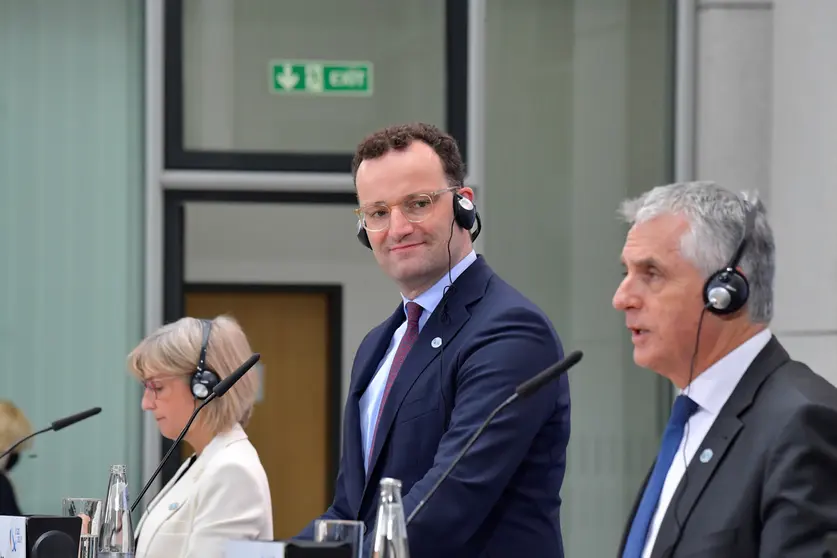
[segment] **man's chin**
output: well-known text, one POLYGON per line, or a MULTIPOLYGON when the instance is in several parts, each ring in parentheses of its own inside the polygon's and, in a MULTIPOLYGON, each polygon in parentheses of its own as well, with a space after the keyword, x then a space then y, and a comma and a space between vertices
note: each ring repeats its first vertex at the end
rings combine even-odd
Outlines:
POLYGON ((634 347, 633 354, 633 359, 635 364, 639 367, 653 370, 654 358, 652 354, 645 348, 634 347))

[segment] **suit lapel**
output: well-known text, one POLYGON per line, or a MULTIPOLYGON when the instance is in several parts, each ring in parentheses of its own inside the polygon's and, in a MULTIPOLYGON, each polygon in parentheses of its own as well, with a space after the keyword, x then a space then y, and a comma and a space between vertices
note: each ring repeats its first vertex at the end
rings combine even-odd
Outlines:
POLYGON ((178 481, 181 471, 187 466, 189 459, 182 464, 177 473, 153 500, 142 517, 135 530, 135 541, 139 539, 141 531, 144 545, 149 548, 155 535, 170 517, 184 506, 193 492, 193 488, 207 465, 216 454, 234 442, 247 438, 247 433, 237 424, 230 431, 217 435, 203 450, 186 473, 178 481))
POLYGON ((406 319, 403 304, 399 304, 391 316, 371 333, 368 342, 369 350, 364 354, 359 356, 355 366, 359 373, 353 380, 350 390, 350 394, 360 398, 370 383, 387 349, 395 331, 406 319))
POLYGON ((699 498, 713 474, 742 427, 741 421, 736 416, 724 416, 723 412, 718 417, 688 466, 687 473, 675 492, 661 525, 651 558, 661 558, 676 543, 680 535, 677 525, 684 525, 699 498), (706 464, 700 461, 699 456, 707 448, 713 452, 712 458, 706 464))
POLYGON ((722 409, 691 461, 678 487, 664 516, 652 553, 650 558, 660 558, 670 555, 680 538, 681 533, 678 525, 685 525, 693 509, 710 480, 743 427, 740 418, 752 404, 761 385, 777 368, 789 360, 789 356, 773 336, 766 346, 756 357, 722 409), (711 450, 711 458, 703 462, 699 457, 705 450, 711 450))
POLYGON ((357 508, 353 510, 357 515, 361 512, 360 497, 365 487, 365 469, 363 458, 359 406, 361 398, 375 374, 395 331, 406 319, 403 304, 399 304, 390 317, 369 334, 367 341, 362 346, 369 347, 362 352, 358 351, 346 403, 346 410, 343 446, 346 460, 349 465, 348 470, 343 473, 350 502, 357 502, 357 508))
POLYGON ((438 305, 428 320, 401 366, 384 406, 378 425, 369 466, 366 477, 366 488, 364 492, 364 498, 381 452, 403 400, 415 382, 451 341, 470 318, 470 312, 468 307, 483 297, 490 277, 493 273, 480 256, 454 283, 455 289, 448 298, 446 312, 444 300, 438 305), (433 347, 431 341, 438 338, 442 341, 439 347, 433 347))
POLYGON ((137 539, 148 517, 149 513, 159 502, 165 498, 174 485, 172 481, 180 476, 182 471, 189 464, 189 459, 187 459, 180 466, 170 482, 166 484, 152 500, 147 507, 135 529, 135 539, 137 539))

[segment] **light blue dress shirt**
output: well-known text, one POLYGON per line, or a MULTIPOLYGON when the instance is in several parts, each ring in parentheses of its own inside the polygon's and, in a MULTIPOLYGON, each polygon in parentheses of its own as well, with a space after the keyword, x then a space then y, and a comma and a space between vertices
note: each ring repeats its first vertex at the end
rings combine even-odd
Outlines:
MULTIPOLYGON (((363 447, 363 460, 365 469, 368 465, 375 424, 377 419, 381 401, 386 382, 396 351, 406 331, 408 325, 406 320, 395 331, 385 354, 376 372, 359 403, 361 436, 363 447)), ((443 297, 445 288, 451 284, 451 278, 454 282, 477 258, 476 253, 472 250, 468 255, 452 268, 450 274, 446 273, 443 278, 426 291, 415 298, 413 302, 419 304, 423 309, 419 322, 419 332, 423 328, 443 297)), ((402 307, 406 317, 406 303, 411 301, 402 296, 403 303, 402 307)))

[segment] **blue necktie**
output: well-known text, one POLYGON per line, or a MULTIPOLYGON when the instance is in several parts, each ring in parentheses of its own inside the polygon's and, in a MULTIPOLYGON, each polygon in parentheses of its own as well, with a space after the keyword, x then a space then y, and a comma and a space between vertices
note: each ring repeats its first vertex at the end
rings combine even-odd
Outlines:
POLYGON ((686 423, 697 408, 697 404, 685 395, 680 395, 676 399, 667 425, 663 435, 661 446, 653 471, 649 479, 640 503, 638 507, 623 551, 622 558, 640 558, 642 554, 648 533, 668 471, 678 449, 681 441, 686 423))

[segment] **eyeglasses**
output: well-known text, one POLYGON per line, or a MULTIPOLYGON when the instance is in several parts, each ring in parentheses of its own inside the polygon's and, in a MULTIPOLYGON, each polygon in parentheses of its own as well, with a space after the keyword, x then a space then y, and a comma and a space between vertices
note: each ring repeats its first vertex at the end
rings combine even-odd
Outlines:
POLYGON ((163 390, 165 386, 160 384, 183 377, 181 376, 164 376, 162 377, 155 377, 141 382, 144 387, 145 392, 149 393, 152 400, 156 400, 159 393, 163 390))
POLYGON ((435 199, 446 192, 458 190, 458 187, 449 187, 437 191, 412 194, 391 205, 380 203, 366 205, 354 210, 366 230, 372 232, 382 231, 389 227, 392 209, 397 206, 405 218, 412 223, 418 223, 427 219, 432 213, 435 199))

